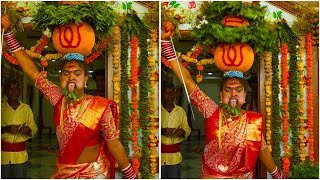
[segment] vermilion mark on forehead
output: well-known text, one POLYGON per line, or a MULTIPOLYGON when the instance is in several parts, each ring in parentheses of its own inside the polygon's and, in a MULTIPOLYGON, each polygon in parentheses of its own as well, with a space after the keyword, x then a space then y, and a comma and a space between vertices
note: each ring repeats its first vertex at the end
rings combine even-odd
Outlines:
POLYGON ((229 79, 228 85, 232 85, 237 84, 235 80, 236 79, 231 79, 230 81, 229 79))
POLYGON ((72 65, 67 65, 67 68, 72 68, 77 66, 70 64, 72 65))

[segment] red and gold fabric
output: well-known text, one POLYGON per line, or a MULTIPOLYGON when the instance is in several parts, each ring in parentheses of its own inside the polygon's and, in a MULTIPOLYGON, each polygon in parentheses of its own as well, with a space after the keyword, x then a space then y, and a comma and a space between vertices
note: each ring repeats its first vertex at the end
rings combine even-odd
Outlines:
POLYGON ((260 150, 265 148, 265 145, 262 146, 263 138, 262 134, 263 116, 261 113, 249 112, 242 113, 242 123, 241 127, 239 118, 235 118, 232 122, 226 123, 222 126, 221 141, 222 148, 220 150, 218 141, 219 133, 219 126, 220 108, 197 87, 190 95, 191 100, 204 116, 205 121, 206 145, 202 159, 203 165, 201 178, 253 178, 254 174, 255 166, 260 150), (204 114, 204 112, 213 112, 208 109, 214 109, 213 114, 204 114), (202 101, 210 102, 207 104, 202 101))
MULTIPOLYGON (((109 141, 119 137, 119 133, 117 126, 118 118, 116 104, 112 101, 98 96, 88 97, 76 103, 70 108, 67 104, 65 108, 64 96, 58 86, 55 85, 40 74, 35 83, 39 89, 54 106, 54 123, 56 127, 56 132, 59 143, 58 159, 56 171, 53 177, 58 178, 62 178, 67 177, 66 173, 71 172, 70 177, 77 177, 78 175, 82 177, 92 176, 83 172, 90 173, 92 170, 93 166, 87 163, 81 164, 77 164, 77 160, 85 147, 99 144, 100 147, 105 153, 99 153, 96 163, 103 162, 104 166, 99 166, 99 173, 105 178, 114 178, 114 159, 108 151, 105 141, 109 141), (74 167, 72 172, 67 169, 74 167), (109 176, 104 176, 105 173, 109 176)), ((92 178, 96 178, 93 175, 92 178)))

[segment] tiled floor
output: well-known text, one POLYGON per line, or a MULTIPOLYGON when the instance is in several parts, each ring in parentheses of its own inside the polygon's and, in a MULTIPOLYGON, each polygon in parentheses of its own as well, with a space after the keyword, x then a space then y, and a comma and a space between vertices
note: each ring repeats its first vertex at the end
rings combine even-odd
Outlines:
MULTIPOLYGON (((35 179, 48 179, 53 174, 54 170, 54 166, 56 162, 57 158, 57 151, 54 149, 58 146, 57 140, 55 135, 49 137, 49 134, 44 134, 42 139, 34 138, 32 142, 28 142, 27 147, 29 156, 28 167, 28 178, 35 179)), ((198 144, 197 136, 192 136, 190 141, 184 141, 181 146, 182 151, 183 155, 183 160, 181 164, 182 168, 182 179, 198 179, 200 175, 201 159, 201 155, 194 150, 199 147, 199 142, 198 144)), ((200 143, 203 148, 204 141, 204 137, 201 137, 200 143)))
POLYGON ((205 138, 206 137, 202 136, 199 143, 196 135, 192 135, 194 136, 191 136, 190 141, 186 141, 182 142, 181 147, 180 145, 183 158, 183 160, 181 164, 181 178, 184 179, 198 179, 200 178, 201 168, 201 156, 200 151, 201 151, 200 147, 204 147, 205 142, 205 138))
POLYGON ((46 134, 44 134, 41 139, 35 138, 31 141, 33 142, 28 142, 27 147, 28 152, 29 156, 28 167, 28 178, 35 179, 48 179, 52 175, 54 171, 54 167, 57 159, 57 150, 54 149, 57 148, 58 143, 57 142, 56 136, 54 135, 50 137, 46 134))

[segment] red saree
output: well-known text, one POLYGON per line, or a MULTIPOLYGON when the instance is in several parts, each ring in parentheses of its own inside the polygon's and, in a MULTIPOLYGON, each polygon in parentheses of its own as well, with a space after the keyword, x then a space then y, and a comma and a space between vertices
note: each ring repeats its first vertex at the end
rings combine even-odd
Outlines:
POLYGON ((218 138, 218 127, 220 108, 216 111, 215 111, 210 118, 205 120, 206 141, 206 145, 202 159, 203 161, 203 177, 218 178, 253 178, 256 162, 260 151, 262 140, 262 124, 263 118, 262 114, 251 112, 242 113, 243 123, 240 129, 239 119, 237 119, 228 124, 222 126, 223 132, 221 136, 222 142, 222 149, 219 149, 218 138))
MULTIPOLYGON (((110 107, 116 123, 117 125, 117 119, 116 104, 110 100, 96 96, 89 101, 86 99, 85 107, 82 113, 81 112, 77 119, 71 119, 76 122, 72 122, 69 115, 64 116, 63 121, 60 121, 60 112, 63 98, 60 99, 54 108, 55 112, 55 124, 57 131, 57 135, 59 142, 58 161, 56 165, 56 171, 52 177, 53 178, 95 178, 99 175, 105 178, 114 178, 115 160, 109 152, 103 138, 100 133, 100 124, 102 117, 106 110, 110 107), (97 169, 94 168, 94 163, 88 163, 78 164, 76 163, 81 153, 86 146, 90 146, 97 143, 100 144, 99 154, 96 161, 98 165, 97 169), (61 123, 63 123, 63 128, 61 128, 61 123)), ((75 109, 82 105, 80 103, 75 105, 75 109)))

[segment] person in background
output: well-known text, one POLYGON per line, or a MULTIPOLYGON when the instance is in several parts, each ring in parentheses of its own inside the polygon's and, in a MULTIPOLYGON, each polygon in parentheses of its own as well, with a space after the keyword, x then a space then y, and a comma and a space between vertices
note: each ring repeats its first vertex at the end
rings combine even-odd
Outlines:
POLYGON ((60 87, 54 84, 46 78, 44 71, 40 73, 32 59, 24 51, 15 37, 12 31, 8 32, 11 26, 11 22, 8 16, 4 14, 1 19, 1 24, 5 32, 4 37, 11 51, 14 55, 25 74, 33 81, 40 91, 50 102, 54 107, 54 121, 56 128, 56 132, 59 143, 58 159, 54 173, 51 178, 63 179, 80 178, 78 179, 93 178, 99 179, 102 178, 114 178, 114 160, 116 161, 126 178, 138 178, 119 139, 119 132, 117 128, 117 123, 118 119, 116 103, 111 100, 97 96, 86 95, 84 90, 88 79, 88 69, 87 65, 84 61, 84 56, 78 53, 68 53, 63 57, 64 63, 61 70, 60 79, 60 87))
POLYGON ((248 82, 250 86, 252 91, 251 92, 251 98, 249 102, 246 106, 246 110, 249 111, 259 112, 258 111, 258 80, 256 75, 251 76, 248 80, 248 82))
POLYGON ((162 96, 161 119, 161 178, 166 179, 177 179, 181 178, 181 166, 180 164, 182 160, 182 155, 180 151, 180 143, 187 138, 190 134, 191 130, 188 124, 186 114, 183 108, 174 104, 175 96, 175 88, 172 83, 164 82, 163 81, 161 90, 162 96))
POLYGON ((93 79, 95 80, 96 86, 96 90, 93 95, 98 96, 105 97, 105 70, 103 69, 97 69, 93 74, 93 79))
POLYGON ((19 99, 21 92, 20 85, 18 81, 14 79, 9 79, 5 81, 4 92, 7 97, 7 101, 1 102, 1 178, 4 179, 14 178, 15 179, 23 179, 27 178, 27 168, 28 154, 26 148, 26 141, 31 138, 34 137, 38 129, 34 120, 34 117, 31 108, 26 104, 19 101, 19 99))
POLYGON ((220 105, 216 104, 213 100, 203 93, 194 81, 190 73, 177 59, 172 42, 170 39, 173 33, 174 27, 170 22, 166 22, 163 26, 161 37, 161 45, 163 54, 166 56, 174 73, 182 84, 184 78, 186 89, 190 96, 190 100, 198 109, 205 119, 205 125, 206 143, 202 159, 201 178, 210 179, 228 178, 237 179, 252 179, 254 176, 255 167, 257 159, 259 158, 273 178, 283 178, 282 174, 275 164, 272 156, 266 145, 263 135, 263 115, 259 113, 241 110, 246 98, 248 87, 247 82, 239 72, 225 73, 221 81, 220 89, 219 93, 220 97, 220 105), (179 68, 178 63, 180 64, 181 74, 179 68))

